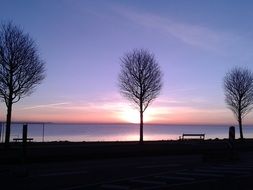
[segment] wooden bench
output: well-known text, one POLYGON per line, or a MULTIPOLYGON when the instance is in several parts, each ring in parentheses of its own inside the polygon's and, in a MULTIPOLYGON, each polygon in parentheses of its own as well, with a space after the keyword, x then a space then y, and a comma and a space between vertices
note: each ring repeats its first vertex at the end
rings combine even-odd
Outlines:
POLYGON ((186 133, 182 134, 182 140, 187 139, 199 139, 204 140, 205 138, 205 134, 184 134, 186 133), (186 137, 194 137, 192 138, 184 138, 186 137), (198 137, 200 138, 195 138, 198 137))
MULTIPOLYGON (((13 141, 17 142, 21 141, 22 143, 23 139, 24 138, 13 138, 13 141)), ((28 138, 26 139, 28 142, 32 142, 33 140, 33 138, 28 138)))

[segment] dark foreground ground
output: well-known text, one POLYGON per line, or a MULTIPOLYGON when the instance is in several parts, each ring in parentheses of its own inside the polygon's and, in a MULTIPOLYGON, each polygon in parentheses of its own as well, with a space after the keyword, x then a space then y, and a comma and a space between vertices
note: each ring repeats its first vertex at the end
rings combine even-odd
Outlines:
POLYGON ((35 143, 27 145, 25 152, 20 144, 12 144, 11 149, 6 150, 1 146, 0 151, 0 189, 57 189, 61 190, 102 189, 168 189, 176 190, 187 189, 220 189, 249 190, 253 189, 253 140, 247 140, 243 142, 236 141, 233 150, 226 140, 200 141, 188 140, 190 141, 172 141, 146 142, 140 145, 138 142, 100 143, 35 143))

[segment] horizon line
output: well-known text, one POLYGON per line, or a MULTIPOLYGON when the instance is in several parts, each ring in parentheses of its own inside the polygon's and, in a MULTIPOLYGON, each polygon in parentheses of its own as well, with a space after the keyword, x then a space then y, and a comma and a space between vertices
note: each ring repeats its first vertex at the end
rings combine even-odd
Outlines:
MULTIPOLYGON (((10 123, 15 124, 64 124, 81 125, 139 125, 139 123, 123 122, 70 122, 52 121, 13 121, 10 123)), ((203 125, 224 126, 225 125, 232 126, 236 126, 239 124, 225 123, 158 123, 146 122, 148 123, 144 123, 144 125, 181 125, 187 125, 191 126, 196 125, 196 126, 203 125)), ((6 121, 2 121, 4 120, 0 121, 2 124, 6 123, 6 121)), ((253 123, 249 123, 251 124, 244 124, 244 126, 247 125, 253 125, 253 123)))

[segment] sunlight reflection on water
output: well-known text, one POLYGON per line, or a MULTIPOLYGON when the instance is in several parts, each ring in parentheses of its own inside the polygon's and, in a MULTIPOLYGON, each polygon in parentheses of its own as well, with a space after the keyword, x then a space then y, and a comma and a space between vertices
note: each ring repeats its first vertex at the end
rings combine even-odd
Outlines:
MULTIPOLYGON (((66 124, 46 124, 44 130, 44 140, 47 141, 139 141, 139 126, 135 124, 117 124, 108 125, 110 124, 102 125, 104 124, 97 125, 93 124, 93 125, 84 124, 80 125, 66 124)), ((228 138, 228 134, 229 126, 195 125, 197 126, 189 125, 144 125, 144 140, 176 140, 184 133, 202 133, 206 134, 206 139, 211 139, 220 138, 218 139, 228 138)), ((34 138, 34 140, 40 142, 43 138, 42 136, 43 132, 42 124, 28 124, 28 137, 34 138)), ((18 137, 22 137, 22 124, 13 124, 11 130, 11 139, 18 137)), ((245 126, 243 130, 244 130, 244 136, 247 138, 253 138, 253 126, 245 126)), ((239 136, 238 127, 236 127, 236 138, 240 137, 239 136)), ((3 141, 4 132, 1 139, 3 141)))

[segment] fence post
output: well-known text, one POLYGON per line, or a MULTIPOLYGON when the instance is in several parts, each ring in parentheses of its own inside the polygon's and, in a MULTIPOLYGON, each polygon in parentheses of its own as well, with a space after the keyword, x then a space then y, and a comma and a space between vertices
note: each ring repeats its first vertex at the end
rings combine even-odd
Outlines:
POLYGON ((0 131, 0 142, 2 142, 2 124, 1 122, 0 131))
POLYGON ((45 133, 44 129, 45 130, 44 126, 45 128, 45 123, 43 123, 43 131, 42 142, 44 142, 44 134, 45 136, 44 131, 45 133))
POLYGON ((234 142, 235 138, 235 127, 234 126, 230 126, 229 129, 229 140, 232 142, 234 142))
POLYGON ((27 124, 23 124, 23 136, 22 134, 23 140, 23 141, 24 146, 27 142, 27 136, 28 126, 27 128, 28 125, 27 124))

